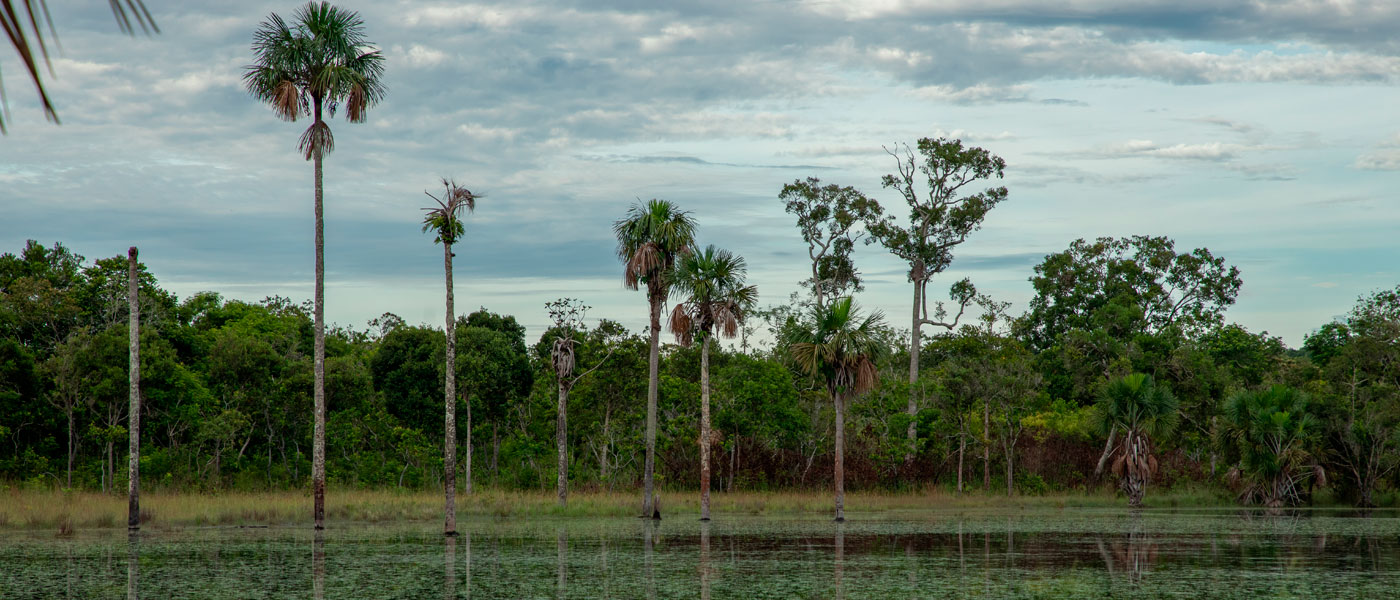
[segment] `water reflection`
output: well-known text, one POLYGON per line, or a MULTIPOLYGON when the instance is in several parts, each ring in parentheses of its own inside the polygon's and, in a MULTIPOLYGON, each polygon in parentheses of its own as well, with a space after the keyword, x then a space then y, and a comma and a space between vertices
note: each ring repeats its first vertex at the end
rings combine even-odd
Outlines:
POLYGON ((324 534, 323 530, 314 530, 313 543, 312 565, 313 583, 313 598, 316 600, 324 600, 325 565, 324 534))
POLYGON ((459 598, 576 597, 752 597, 756 588, 786 597, 1056 597, 1092 595, 1164 597, 1206 589, 1218 597, 1391 597, 1400 584, 1400 521, 1394 514, 1366 519, 1277 518, 1221 511, 1190 522, 1158 513, 1027 516, 906 521, 860 520, 838 524, 816 519, 726 519, 708 523, 561 519, 526 521, 484 521, 450 539, 425 526, 340 528, 329 534, 289 528, 265 530, 206 529, 55 539, 50 535, 0 535, 0 597, 113 597, 141 597, 373 597, 391 593, 403 597, 459 598))
POLYGON ((139 597, 138 589, 139 571, 139 533, 135 532, 130 532, 128 536, 127 549, 127 596, 128 600, 137 600, 139 597))
POLYGON ((456 597, 456 576, 455 572, 456 562, 456 554, 457 536, 444 536, 444 576, 443 597, 447 599, 452 599, 456 597))

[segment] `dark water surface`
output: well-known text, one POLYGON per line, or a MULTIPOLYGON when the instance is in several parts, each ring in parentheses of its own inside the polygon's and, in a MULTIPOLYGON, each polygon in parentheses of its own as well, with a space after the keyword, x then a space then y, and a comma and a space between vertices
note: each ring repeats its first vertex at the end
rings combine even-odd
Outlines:
POLYGON ((1128 512, 1120 509, 881 513, 840 524, 817 518, 721 517, 708 525, 681 516, 657 523, 635 519, 468 519, 457 539, 443 539, 435 524, 387 525, 336 524, 319 536, 306 528, 151 530, 129 539, 124 530, 79 533, 62 539, 49 530, 0 532, 0 598, 860 598, 1400 598, 1400 515, 1385 510, 1367 516, 1319 510, 1280 516, 1230 510, 1128 512))

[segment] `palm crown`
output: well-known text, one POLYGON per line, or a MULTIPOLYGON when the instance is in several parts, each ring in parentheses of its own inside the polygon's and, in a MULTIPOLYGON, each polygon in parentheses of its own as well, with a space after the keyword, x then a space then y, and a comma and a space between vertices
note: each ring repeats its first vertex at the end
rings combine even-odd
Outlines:
POLYGON ((1108 436, 1114 427, 1127 431, 1144 433, 1151 438, 1158 438, 1170 434, 1179 423, 1178 400, 1164 387, 1156 384, 1151 376, 1141 373, 1136 373, 1110 381, 1101 394, 1098 405, 1098 415, 1101 432, 1108 436))
POLYGON ((669 327, 683 346, 690 346, 695 332, 707 337, 718 327, 721 335, 731 338, 735 336, 746 312, 757 302, 756 286, 745 285, 746 261, 732 252, 709 245, 702 251, 681 255, 669 276, 670 285, 685 297, 685 301, 676 305, 671 315, 669 327))
POLYGON ((470 212, 474 211, 475 200, 480 196, 448 179, 442 179, 445 190, 443 196, 439 197, 425 191, 426 195, 435 200, 438 206, 423 208, 426 212, 423 222, 422 232, 433 231, 437 234, 434 242, 450 245, 456 243, 464 233, 464 225, 460 217, 463 210, 470 212))
POLYGON ((617 252, 624 265, 624 285, 629 289, 637 289, 640 282, 646 284, 651 295, 665 296, 667 286, 664 279, 673 266, 677 255, 688 252, 694 242, 696 223, 690 213, 665 200, 653 199, 644 204, 638 203, 630 207, 625 218, 614 223, 614 231, 618 240, 617 252))
POLYGON ((253 48, 256 55, 256 63, 247 67, 244 76, 245 86, 256 98, 271 105, 278 116, 291 122, 302 116, 313 116, 316 120, 301 136, 299 147, 307 160, 333 151, 334 141, 330 129, 320 118, 323 104, 332 118, 341 104, 350 122, 364 122, 366 109, 380 101, 386 91, 380 82, 383 70, 383 57, 378 50, 367 50, 372 44, 364 38, 362 20, 357 13, 333 6, 326 2, 311 2, 297 10, 294 23, 289 24, 275 13, 256 30, 253 48))
POLYGON ((878 311, 862 318, 858 307, 848 295, 838 299, 826 307, 813 307, 812 316, 815 328, 804 329, 795 333, 790 345, 791 356, 801 371, 814 378, 821 378, 832 393, 841 392, 849 395, 860 394, 873 388, 878 379, 875 362, 886 350, 879 338, 879 330, 884 325, 882 312, 878 311))

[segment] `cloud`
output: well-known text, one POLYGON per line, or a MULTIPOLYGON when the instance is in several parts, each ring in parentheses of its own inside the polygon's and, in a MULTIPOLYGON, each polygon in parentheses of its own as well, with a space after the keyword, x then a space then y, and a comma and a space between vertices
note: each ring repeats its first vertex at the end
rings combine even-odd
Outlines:
POLYGON ((1366 170, 1385 171, 1391 171, 1400 170, 1400 132, 1391 138, 1378 144, 1375 150, 1358 156, 1354 164, 1355 168, 1366 170))

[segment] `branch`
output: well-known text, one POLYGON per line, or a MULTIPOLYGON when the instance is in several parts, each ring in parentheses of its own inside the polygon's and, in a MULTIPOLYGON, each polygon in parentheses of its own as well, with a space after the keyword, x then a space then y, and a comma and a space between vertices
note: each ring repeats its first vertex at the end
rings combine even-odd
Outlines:
POLYGON ((616 344, 610 346, 610 347, 606 355, 593 367, 574 378, 568 384, 571 389, 575 385, 584 377, 595 371, 602 366, 616 349, 616 344))

